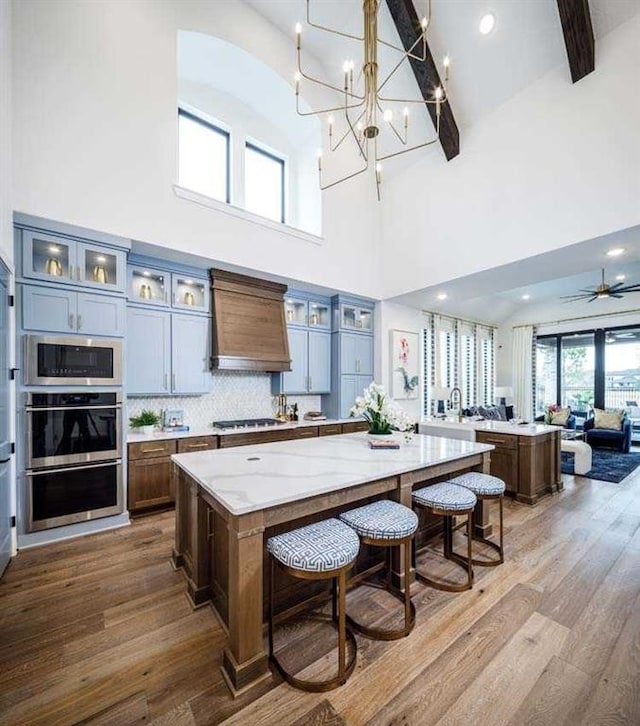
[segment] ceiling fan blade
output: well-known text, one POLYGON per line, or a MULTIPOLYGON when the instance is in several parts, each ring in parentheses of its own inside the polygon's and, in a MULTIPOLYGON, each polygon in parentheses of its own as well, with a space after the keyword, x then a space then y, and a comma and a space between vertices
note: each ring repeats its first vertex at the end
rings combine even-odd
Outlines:
POLYGON ((592 289, 580 289, 580 293, 581 292, 589 294, 595 294, 595 291, 592 289))
POLYGON ((609 286, 609 290, 611 291, 615 291, 622 287, 624 287, 624 282, 619 282, 615 284, 609 286))
POLYGON ((640 283, 636 284, 630 285, 628 285, 617 289, 616 292, 620 292, 623 293, 640 291, 640 283))
POLYGON ((599 298, 598 297, 597 295, 596 295, 594 295, 586 302, 590 303, 599 298))
POLYGON ((609 296, 614 298, 621 299, 624 297, 622 294, 612 293, 611 292, 609 296))
POLYGON ((584 299, 590 296, 593 293, 588 293, 590 294, 569 295, 565 296, 561 296, 560 299, 571 300, 577 300, 584 299))

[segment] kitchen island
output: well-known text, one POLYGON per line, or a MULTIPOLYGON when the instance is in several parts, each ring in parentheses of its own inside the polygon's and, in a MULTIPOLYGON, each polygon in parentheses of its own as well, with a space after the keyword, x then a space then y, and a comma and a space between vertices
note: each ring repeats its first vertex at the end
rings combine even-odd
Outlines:
MULTIPOLYGON (((211 602, 229 635, 221 670, 233 694, 239 694, 269 674, 263 638, 266 604, 264 600, 266 563, 265 543, 268 537, 329 516, 374 499, 390 498, 411 507, 412 488, 470 470, 489 471, 491 445, 418 435, 397 435, 401 445, 397 450, 370 450, 366 434, 356 433, 302 440, 297 440, 176 455, 172 456, 176 504, 176 537, 173 561, 175 567, 183 568, 187 581, 187 592, 194 608, 211 602)), ((316 591, 282 580, 276 584, 276 601, 279 612, 327 597, 323 585, 316 591)), ((485 511, 479 506, 473 524, 479 534, 486 535, 490 530, 485 511)), ((363 547, 357 570, 365 573, 377 564, 363 547)), ((392 565, 394 583, 400 583, 405 563, 397 556, 392 565)))
POLYGON ((561 427, 537 423, 518 424, 501 421, 464 419, 460 422, 443 419, 430 419, 419 424, 419 431, 425 434, 493 444, 495 448, 491 458, 491 473, 503 480, 506 486, 506 494, 523 503, 535 505, 541 496, 562 490, 563 486, 560 464, 561 427))

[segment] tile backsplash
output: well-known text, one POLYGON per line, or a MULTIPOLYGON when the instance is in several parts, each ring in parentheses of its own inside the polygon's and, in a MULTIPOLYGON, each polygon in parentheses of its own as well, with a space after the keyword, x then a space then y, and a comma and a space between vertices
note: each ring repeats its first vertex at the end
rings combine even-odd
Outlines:
MULTIPOLYGON (((274 397, 271 393, 271 375, 266 373, 231 371, 214 371, 212 375, 213 384, 211 393, 200 396, 127 397, 127 418, 138 414, 144 409, 159 411, 170 408, 184 410, 184 423, 194 429, 209 428, 214 420, 243 419, 250 418, 273 417, 275 413, 274 397)), ((321 410, 321 396, 315 396, 288 396, 288 404, 297 403, 301 417, 308 410, 321 410)))

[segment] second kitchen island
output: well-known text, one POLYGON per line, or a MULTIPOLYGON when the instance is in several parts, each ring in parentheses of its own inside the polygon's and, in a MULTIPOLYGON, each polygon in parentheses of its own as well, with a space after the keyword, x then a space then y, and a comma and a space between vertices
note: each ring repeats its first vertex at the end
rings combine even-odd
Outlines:
MULTIPOLYGON (((195 608, 210 601, 229 634, 221 669, 232 692, 238 694, 265 677, 269 672, 263 636, 266 604, 264 600, 266 563, 265 543, 269 536, 322 519, 377 498, 390 498, 410 507, 412 490, 427 482, 435 482, 467 470, 489 471, 491 445, 416 435, 408 441, 399 434, 400 450, 370 450, 366 434, 356 433, 307 440, 285 441, 246 447, 173 455, 173 473, 176 496, 176 541, 173 557, 174 566, 183 568, 187 581, 187 592, 195 608)), ((281 608, 296 606, 325 595, 284 584, 278 592, 281 608)), ((490 531, 485 511, 478 506, 473 526, 484 536, 490 531)), ((397 557, 393 563, 393 578, 399 583, 405 564, 397 557)), ((362 571, 374 563, 366 561, 367 551, 363 551, 362 571)))

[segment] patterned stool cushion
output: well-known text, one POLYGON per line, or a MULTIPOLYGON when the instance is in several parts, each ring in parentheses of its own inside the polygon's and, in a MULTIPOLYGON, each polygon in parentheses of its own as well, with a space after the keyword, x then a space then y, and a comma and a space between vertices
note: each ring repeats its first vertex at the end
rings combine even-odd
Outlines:
POLYGON ((267 550, 277 559, 285 565, 293 568, 306 571, 325 572, 343 567, 354 561, 359 553, 359 539, 353 530, 335 518, 331 518, 269 538, 267 542, 267 550))
POLYGON ((472 509, 475 506, 477 499, 474 493, 468 489, 453 483, 446 481, 423 488, 413 492, 412 497, 415 502, 424 506, 427 506, 434 510, 443 510, 464 511, 472 509))
POLYGON ((469 472, 464 474, 457 476, 450 480, 451 482, 468 489, 480 496, 497 496, 503 494, 505 490, 505 483, 500 479, 491 475, 478 472, 469 472))
POLYGON ((340 519, 351 527, 361 536, 376 539, 386 539, 390 540, 399 539, 409 536, 416 531, 418 524, 418 517, 411 509, 400 504, 389 500, 380 500, 341 514, 340 519))

